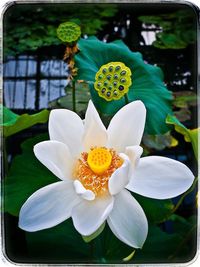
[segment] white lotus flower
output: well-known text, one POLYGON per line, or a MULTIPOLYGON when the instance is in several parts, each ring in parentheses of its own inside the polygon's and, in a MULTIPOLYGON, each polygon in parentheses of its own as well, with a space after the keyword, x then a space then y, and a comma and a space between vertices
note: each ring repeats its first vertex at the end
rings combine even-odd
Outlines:
POLYGON ((52 227, 71 217, 75 228, 82 236, 88 236, 95 232, 106 220, 113 233, 123 242, 134 248, 141 248, 147 236, 148 228, 147 220, 142 208, 128 190, 152 198, 162 199, 175 197, 185 191, 192 185, 194 178, 192 173, 183 163, 164 157, 150 156, 139 159, 144 149, 139 146, 142 138, 145 123, 146 109, 141 101, 135 101, 123 107, 112 119, 108 128, 105 128, 92 102, 90 100, 84 121, 75 113, 69 110, 59 109, 51 111, 49 121, 49 130, 50 140, 39 143, 33 148, 36 156, 52 173, 58 177, 61 181, 51 184, 40 189, 30 196, 21 209, 19 219, 19 227, 27 231, 36 231, 52 227))

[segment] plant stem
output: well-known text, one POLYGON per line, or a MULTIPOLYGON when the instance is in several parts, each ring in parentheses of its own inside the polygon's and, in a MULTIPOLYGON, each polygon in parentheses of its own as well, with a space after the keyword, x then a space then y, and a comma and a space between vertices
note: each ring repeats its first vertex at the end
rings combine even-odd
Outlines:
POLYGON ((172 214, 177 210, 186 196, 193 191, 195 187, 198 180, 198 177, 196 177, 193 183, 193 184, 181 197, 172 211, 172 214))
POLYGON ((7 152, 6 139, 7 138, 3 137, 3 170, 4 176, 6 176, 8 172, 8 157, 7 152))
POLYGON ((162 220, 159 221, 159 223, 162 223, 169 219, 171 215, 175 213, 182 203, 184 199, 187 195, 193 191, 198 181, 198 177, 196 177, 192 185, 181 197, 170 213, 167 217, 162 220))
POLYGON ((75 81, 73 78, 72 83, 72 107, 74 112, 76 112, 76 90, 75 85, 75 81))
POLYGON ((89 257, 90 259, 90 263, 96 263, 100 264, 102 263, 106 263, 106 259, 104 257, 104 247, 102 247, 102 241, 101 237, 98 237, 89 242, 90 248, 90 253, 89 257))
POLYGON ((90 247, 90 262, 93 263, 95 262, 94 256, 95 248, 94 240, 93 240, 89 243, 90 247))
POLYGON ((128 95, 126 94, 124 95, 125 101, 126 102, 124 103, 129 104, 129 102, 128 95))

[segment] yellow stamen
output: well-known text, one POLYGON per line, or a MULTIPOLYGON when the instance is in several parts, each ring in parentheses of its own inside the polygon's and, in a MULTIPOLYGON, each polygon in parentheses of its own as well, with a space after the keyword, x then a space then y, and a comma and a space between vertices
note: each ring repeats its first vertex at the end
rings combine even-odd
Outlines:
POLYGON ((123 164, 123 159, 112 149, 107 149, 103 147, 95 148, 91 148, 91 149, 89 153, 85 152, 82 153, 75 166, 74 171, 74 175, 73 173, 74 178, 80 181, 86 189, 88 189, 94 192, 96 196, 100 197, 106 195, 108 192, 108 182, 111 176, 115 171, 117 169, 123 164), (102 171, 102 167, 93 167, 97 165, 101 166, 104 165, 104 172, 100 174, 95 173, 93 169, 100 171, 100 168, 102 171), (103 149, 103 157, 100 156, 100 160, 95 163, 96 156, 98 160, 98 151, 102 151, 103 149), (89 154, 91 159, 88 160, 89 154), (90 166, 89 164, 90 161, 90 166))

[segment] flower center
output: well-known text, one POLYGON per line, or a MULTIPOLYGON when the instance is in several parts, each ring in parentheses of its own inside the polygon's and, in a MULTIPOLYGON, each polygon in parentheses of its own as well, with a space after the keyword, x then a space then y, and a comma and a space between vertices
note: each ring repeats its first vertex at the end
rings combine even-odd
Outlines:
POLYGON ((82 153, 81 158, 79 158, 75 167, 74 178, 79 180, 85 188, 90 190, 94 192, 96 196, 101 196, 108 192, 108 183, 109 179, 114 171, 120 167, 123 163, 123 159, 112 149, 108 149, 104 147, 96 147, 90 149, 89 153, 85 152, 82 153))
POLYGON ((99 96, 103 98, 108 101, 115 100, 117 100, 124 96, 128 91, 132 83, 131 78, 131 71, 124 63, 118 62, 110 62, 100 67, 100 68, 96 74, 95 79, 94 87, 97 92, 98 92, 99 96))
POLYGON ((112 156, 109 150, 105 148, 94 148, 94 149, 90 151, 88 155, 87 162, 91 170, 96 174, 102 174, 108 169, 110 165, 112 160, 112 156))

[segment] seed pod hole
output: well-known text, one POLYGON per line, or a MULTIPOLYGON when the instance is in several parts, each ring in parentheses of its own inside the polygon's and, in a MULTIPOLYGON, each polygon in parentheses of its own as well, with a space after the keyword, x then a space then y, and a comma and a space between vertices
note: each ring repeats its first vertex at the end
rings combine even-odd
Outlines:
POLYGON ((109 97, 111 96, 111 92, 107 92, 106 94, 108 98, 109 97))
POLYGON ((112 67, 114 66, 110 66, 109 69, 110 72, 112 72, 114 68, 112 67))
POLYGON ((123 76, 127 73, 126 72, 124 69, 120 74, 123 76))

